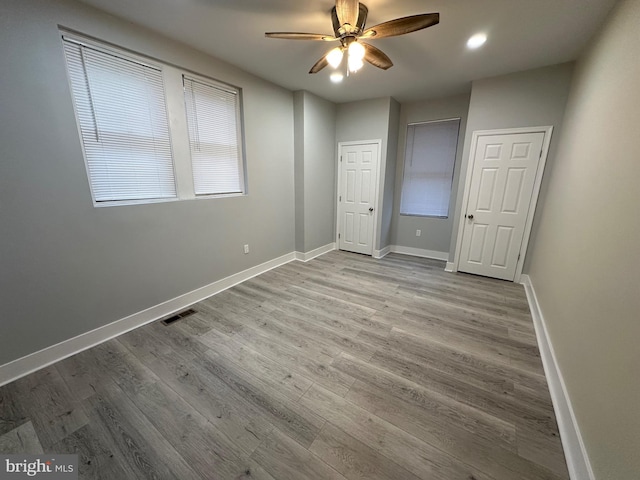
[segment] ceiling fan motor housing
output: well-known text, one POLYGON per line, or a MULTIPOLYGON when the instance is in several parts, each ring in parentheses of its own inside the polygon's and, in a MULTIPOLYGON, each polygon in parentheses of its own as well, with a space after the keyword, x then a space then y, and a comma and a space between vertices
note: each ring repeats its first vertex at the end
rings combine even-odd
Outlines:
POLYGON ((364 31, 364 27, 366 23, 368 12, 367 6, 362 3, 359 3, 359 10, 358 19, 355 26, 350 26, 351 28, 349 32, 340 24, 340 20, 338 18, 337 11, 335 6, 332 8, 331 15, 334 33, 336 37, 342 37, 346 33, 353 34, 354 37, 360 34, 364 31))

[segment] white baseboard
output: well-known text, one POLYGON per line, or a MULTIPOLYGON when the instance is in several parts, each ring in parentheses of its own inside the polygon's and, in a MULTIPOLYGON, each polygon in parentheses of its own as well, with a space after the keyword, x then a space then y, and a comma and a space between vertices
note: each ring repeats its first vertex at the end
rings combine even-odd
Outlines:
MULTIPOLYGON (((4 385, 47 366, 149 323, 166 317, 204 299, 209 297, 274 268, 290 262, 296 258, 296 254, 292 252, 207 285, 147 309, 59 343, 0 366, 0 386, 4 385)), ((312 254, 316 251, 305 254, 312 254)))
POLYGON ((521 283, 525 289, 535 328, 537 340, 555 412, 561 439, 571 480, 596 480, 585 448, 561 371, 559 367, 542 312, 536 296, 535 290, 528 275, 521 275, 521 283))
POLYGON ((315 249, 308 252, 301 252, 295 251, 295 259, 300 261, 307 262, 315 258, 331 251, 336 250, 336 242, 331 243, 326 245, 315 249))
POLYGON ((380 250, 374 250, 373 253, 373 258, 377 259, 381 259, 383 258, 391 252, 391 246, 387 246, 380 250))
POLYGON ((410 247, 401 246, 397 245, 393 245, 389 248, 391 252, 409 255, 419 257, 447 261, 449 256, 449 252, 444 252, 422 249, 410 247))
POLYGON ((454 262, 447 262, 445 267, 445 271, 450 273, 457 272, 456 266, 454 262))

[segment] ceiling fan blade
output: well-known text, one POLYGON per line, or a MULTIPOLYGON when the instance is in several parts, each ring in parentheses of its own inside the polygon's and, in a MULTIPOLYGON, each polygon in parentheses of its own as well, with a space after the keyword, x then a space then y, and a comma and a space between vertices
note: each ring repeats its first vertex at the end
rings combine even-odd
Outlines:
POLYGON ((339 20, 341 25, 348 24, 355 27, 357 23, 359 14, 359 0, 336 0, 336 6, 337 16, 339 20))
POLYGON ((313 74, 317 73, 328 65, 327 55, 325 54, 316 62, 309 72, 309 74, 313 74))
POLYGON ((338 39, 330 35, 319 34, 309 33, 287 32, 268 32, 264 35, 269 38, 287 39, 296 40, 304 40, 327 41, 334 41, 338 39))
POLYGON ((392 67, 393 63, 387 55, 379 49, 372 45, 363 42, 359 42, 365 47, 365 55, 364 60, 368 62, 376 67, 386 70, 392 67))
POLYGON ((430 13, 404 17, 382 23, 367 29, 362 35, 362 38, 383 38, 401 35, 417 31, 435 25, 439 23, 439 13, 430 13))

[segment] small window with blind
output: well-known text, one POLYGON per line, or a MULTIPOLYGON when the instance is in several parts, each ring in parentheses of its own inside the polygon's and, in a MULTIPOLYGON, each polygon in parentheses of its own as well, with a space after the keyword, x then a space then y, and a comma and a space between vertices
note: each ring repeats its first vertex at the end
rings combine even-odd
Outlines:
POLYGON ((447 120, 422 123, 409 124, 407 130, 400 214, 404 215, 423 216, 444 218, 448 217, 458 139, 460 119, 447 120))
POLYGON ((72 93, 94 201, 98 204, 103 203, 127 201, 146 201, 175 198, 177 194, 162 71, 161 66, 152 64, 109 49, 104 49, 64 36, 63 41, 72 93))
POLYGON ((212 195, 235 194, 244 192, 243 159, 241 148, 240 110, 239 93, 237 89, 223 84, 183 74, 184 92, 195 196, 212 195))

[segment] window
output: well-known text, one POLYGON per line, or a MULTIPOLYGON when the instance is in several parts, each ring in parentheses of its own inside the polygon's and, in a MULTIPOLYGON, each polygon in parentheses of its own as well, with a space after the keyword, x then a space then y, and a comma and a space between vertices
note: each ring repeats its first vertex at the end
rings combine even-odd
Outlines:
POLYGON ((239 193, 243 192, 242 163, 239 139, 241 135, 240 131, 238 91, 226 86, 193 78, 185 75, 183 80, 195 194, 200 195, 239 193))
POLYGON ((245 194, 245 182, 240 89, 184 71, 177 67, 152 60, 66 32, 61 32, 72 94, 94 205, 105 206, 245 194))
POLYGON ((92 192, 96 202, 169 198, 176 198, 176 189, 163 82, 161 68, 144 64, 64 38, 64 46, 80 132, 85 154, 92 192))
POLYGON ((456 153, 460 119, 412 124, 408 125, 406 143, 400 214, 405 215, 427 216, 446 218, 448 216, 456 153))

